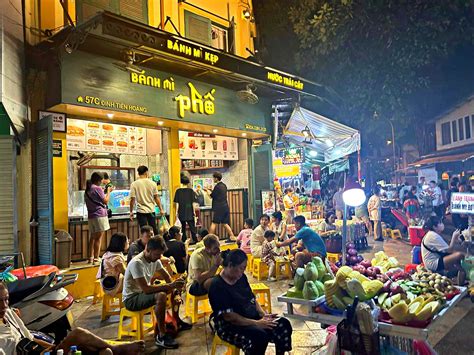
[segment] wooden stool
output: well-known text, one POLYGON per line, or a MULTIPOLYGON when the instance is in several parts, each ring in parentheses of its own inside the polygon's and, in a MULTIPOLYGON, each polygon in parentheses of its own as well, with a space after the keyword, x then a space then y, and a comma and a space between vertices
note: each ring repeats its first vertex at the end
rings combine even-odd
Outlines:
POLYGON ((247 254, 247 266, 246 270, 250 272, 254 271, 253 270, 253 259, 254 259, 252 254, 247 254))
POLYGON ((114 296, 111 296, 106 293, 105 292, 102 301, 102 311, 101 320, 103 321, 110 317, 111 316, 116 315, 120 315, 120 309, 123 308, 122 297, 122 293, 119 293, 114 296))
POLYGON ((96 281, 94 283, 94 290, 92 304, 94 304, 98 302, 103 299, 104 294, 100 280, 101 279, 96 279, 96 281))
POLYGON ((399 229, 394 229, 392 230, 391 231, 391 238, 396 240, 397 239, 402 239, 402 237, 401 233, 399 229))
POLYGON ((253 283, 255 284, 250 284, 252 291, 255 296, 257 301, 263 310, 264 310, 268 313, 271 313, 271 297, 270 288, 263 283, 253 283))
POLYGON ((120 318, 118 332, 118 337, 119 341, 123 336, 129 336, 133 337, 137 340, 143 340, 145 335, 151 332, 154 332, 156 321, 154 311, 154 306, 145 309, 137 312, 130 311, 125 308, 121 308, 120 313, 120 318), (124 317, 131 317, 131 323, 128 325, 124 325, 124 317), (145 322, 145 315, 150 314, 151 318, 151 322, 145 322))
POLYGON ((327 253, 326 259, 331 262, 335 263, 339 261, 339 258, 343 255, 339 253, 327 253))
POLYGON ((223 346, 227 347, 226 355, 237 355, 240 353, 240 349, 238 348, 234 345, 228 343, 223 340, 216 334, 214 334, 214 336, 212 344, 211 355, 215 355, 216 353, 217 346, 223 346))
POLYGON ((185 313, 185 317, 189 317, 191 319, 191 323, 196 323, 199 319, 204 317, 212 313, 209 302, 208 295, 198 296, 194 296, 188 293, 186 295, 185 313), (200 306, 199 304, 200 300, 202 302, 200 306))
POLYGON ((266 263, 264 262, 259 258, 253 258, 253 271, 252 273, 253 277, 257 278, 258 281, 260 281, 268 276, 268 267, 266 263))
POLYGON ((281 260, 276 260, 275 263, 275 275, 277 280, 279 280, 282 276, 291 279, 292 275, 291 264, 289 260, 283 259, 281 260))

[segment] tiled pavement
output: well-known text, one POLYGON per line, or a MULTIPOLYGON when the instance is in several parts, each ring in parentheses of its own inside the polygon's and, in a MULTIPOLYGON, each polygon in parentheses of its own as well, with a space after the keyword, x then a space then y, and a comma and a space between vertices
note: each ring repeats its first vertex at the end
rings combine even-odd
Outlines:
MULTIPOLYGON (((118 316, 115 316, 104 322, 100 322, 100 304, 91 305, 91 299, 85 299, 76 303, 73 308, 75 326, 80 326, 91 330, 96 334, 106 339, 117 339, 118 316)), ((210 354, 212 339, 213 335, 207 323, 208 317, 195 324, 192 330, 184 332, 178 335, 177 340, 180 345, 179 349, 162 351, 161 353, 172 354, 210 354)), ((294 349, 291 354, 310 354, 323 346, 326 336, 326 331, 321 329, 320 324, 313 322, 296 320, 292 319, 293 331, 292 341, 294 349)), ((438 326, 430 332, 430 343, 434 345, 439 344, 443 349, 447 349, 447 344, 457 338, 452 333, 452 329, 457 329, 456 324, 459 320, 469 316, 470 311, 472 316, 472 305, 468 300, 464 300, 455 310, 452 318, 444 320, 438 326), (445 337, 449 333, 451 338, 445 337)), ((389 256, 396 256, 401 264, 411 263, 411 247, 408 243, 401 241, 387 240, 383 242, 369 242, 372 248, 361 254, 366 258, 372 258, 375 251, 384 250, 389 256)), ((273 312, 282 314, 285 306, 277 301, 277 297, 285 292, 288 287, 288 280, 271 283, 267 283, 271 290, 273 312)), ((146 338, 147 346, 146 354, 159 353, 150 335, 146 338)), ((465 328, 466 324, 471 327, 470 331, 474 330, 474 322, 470 321, 458 322, 465 328)), ((267 353, 274 354, 274 348, 270 344, 267 353)), ((248 276, 250 282, 257 282, 252 276, 248 276)), ((220 347, 218 354, 224 353, 224 348, 220 347)), ((460 331, 465 332, 466 328, 460 331)))

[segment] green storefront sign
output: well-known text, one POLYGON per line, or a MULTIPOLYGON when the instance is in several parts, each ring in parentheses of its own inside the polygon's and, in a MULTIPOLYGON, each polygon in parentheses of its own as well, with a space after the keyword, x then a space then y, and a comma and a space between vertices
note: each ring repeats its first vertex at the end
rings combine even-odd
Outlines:
POLYGON ((61 72, 61 103, 78 105, 115 111, 121 111, 155 117, 242 130, 271 133, 271 101, 260 97, 259 103, 254 105, 240 102, 237 98, 235 91, 199 81, 160 71, 147 69, 142 73, 135 73, 122 70, 115 65, 116 60, 83 52, 77 51, 62 57, 61 72))

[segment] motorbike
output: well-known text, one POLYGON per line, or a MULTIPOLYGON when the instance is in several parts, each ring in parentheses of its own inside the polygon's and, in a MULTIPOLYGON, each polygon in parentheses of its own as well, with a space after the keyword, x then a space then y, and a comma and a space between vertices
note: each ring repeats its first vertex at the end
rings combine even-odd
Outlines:
POLYGON ((21 279, 8 283, 7 286, 9 293, 9 301, 10 307, 17 308, 20 312, 20 317, 29 330, 38 331, 48 334, 53 335, 56 343, 58 343, 65 338, 73 323, 71 308, 73 304, 74 298, 64 287, 77 281, 78 274, 59 274, 53 272, 48 275, 21 279))

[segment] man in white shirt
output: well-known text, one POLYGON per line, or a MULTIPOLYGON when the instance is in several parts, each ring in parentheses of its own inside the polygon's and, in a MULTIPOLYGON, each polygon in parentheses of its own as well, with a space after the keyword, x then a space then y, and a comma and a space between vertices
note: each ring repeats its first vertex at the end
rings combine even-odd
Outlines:
POLYGON ((433 209, 436 214, 439 218, 442 218, 444 213, 443 208, 443 204, 442 193, 440 187, 438 187, 435 181, 430 181, 429 185, 430 187, 430 193, 433 199, 433 209))
POLYGON ((160 213, 163 217, 165 213, 160 200, 156 183, 149 179, 147 166, 139 166, 137 170, 139 178, 130 185, 130 220, 133 221, 134 215, 133 211, 134 209, 135 203, 137 203, 137 213, 136 213, 139 226, 149 225, 153 228, 155 236, 158 233, 156 226, 155 204, 159 207, 160 213))
POLYGON ((380 186, 375 186, 373 191, 373 195, 369 199, 367 206, 370 219, 373 225, 373 233, 375 241, 383 241, 382 235, 381 220, 381 209, 380 190, 380 186))
POLYGON ((145 345, 144 341, 139 341, 117 345, 112 345, 88 331, 81 328, 77 328, 71 331, 61 343, 57 347, 39 339, 35 339, 15 312, 9 306, 9 293, 6 285, 0 281, 0 355, 9 355, 16 354, 16 348, 21 340, 25 338, 51 351, 62 349, 65 353, 69 352, 71 346, 76 345, 80 351, 89 353, 112 354, 137 354, 142 353, 145 349, 145 345))
POLYGON ((165 323, 166 306, 168 293, 172 295, 171 299, 173 315, 178 324, 178 330, 186 330, 191 329, 191 325, 184 322, 179 318, 179 299, 176 299, 185 283, 184 279, 180 278, 173 282, 168 272, 164 269, 160 259, 163 254, 167 249, 165 241, 162 237, 153 237, 148 242, 144 251, 137 255, 131 260, 126 269, 124 278, 123 295, 123 301, 125 308, 131 311, 140 311, 155 306, 154 310, 157 321, 158 333, 155 339, 155 344, 161 348, 170 349, 178 348, 178 344, 170 335, 166 334, 165 323), (154 284, 155 273, 158 279, 166 281, 164 284, 154 284))

